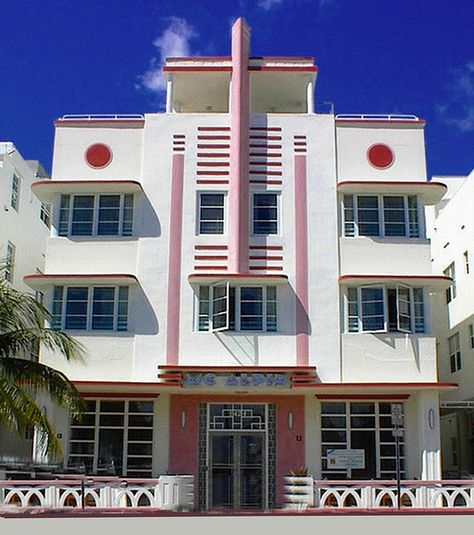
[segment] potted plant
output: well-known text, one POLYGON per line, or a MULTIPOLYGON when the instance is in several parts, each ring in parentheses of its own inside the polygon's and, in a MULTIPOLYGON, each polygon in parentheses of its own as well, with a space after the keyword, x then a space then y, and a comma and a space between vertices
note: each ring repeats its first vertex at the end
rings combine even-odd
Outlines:
POLYGON ((294 509, 305 509, 314 505, 314 481, 312 476, 308 472, 308 467, 300 466, 289 470, 289 474, 284 478, 285 482, 285 493, 286 507, 294 509))

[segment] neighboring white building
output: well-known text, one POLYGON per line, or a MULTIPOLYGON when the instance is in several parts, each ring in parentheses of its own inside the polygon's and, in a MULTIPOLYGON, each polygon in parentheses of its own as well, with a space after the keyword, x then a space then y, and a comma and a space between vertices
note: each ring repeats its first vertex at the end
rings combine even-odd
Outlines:
MULTIPOLYGON (((31 191, 31 184, 39 179, 47 179, 47 174, 38 161, 25 161, 12 142, 0 142, 0 263, 5 265, 5 269, 0 275, 8 280, 13 287, 21 291, 31 293, 31 288, 24 283, 23 278, 27 273, 44 272, 46 241, 49 231, 49 207, 41 203, 31 191)), ((24 441, 19 441, 15 435, 1 428, 0 437, 0 466, 16 461, 31 461, 31 435, 24 441)), ((38 358, 33 347, 30 358, 38 358)))
POLYGON ((458 390, 443 395, 441 403, 442 411, 442 436, 443 472, 446 476, 463 477, 474 475, 474 263, 474 170, 466 177, 434 177, 433 180, 439 180, 447 184, 448 190, 442 201, 430 210, 430 235, 432 246, 432 263, 434 271, 443 272, 453 278, 456 282, 444 293, 434 297, 432 307, 435 313, 433 317, 433 327, 438 339, 438 367, 441 380, 457 382, 459 386, 458 390))
POLYGON ((52 180, 35 182, 32 192, 54 207, 45 273, 28 275, 25 280, 33 288, 44 292, 57 326, 67 330, 89 349, 87 363, 67 363, 53 354, 42 354, 42 361, 66 372, 90 403, 89 412, 81 424, 57 415, 56 428, 61 435, 70 471, 82 467, 90 474, 115 474, 130 477, 154 477, 166 473, 194 474, 198 507, 270 508, 284 503, 283 477, 292 467, 307 466, 315 479, 389 479, 395 477, 396 454, 391 415, 392 404, 404 406, 405 433, 401 440, 402 478, 439 479, 440 473, 438 393, 456 386, 438 382, 435 345, 430 316, 430 294, 447 290, 452 281, 439 270, 432 271, 429 242, 425 233, 424 206, 439 203, 447 187, 426 179, 424 121, 414 116, 368 116, 315 113, 313 95, 317 69, 312 58, 249 57, 249 29, 241 18, 232 27, 232 57, 168 58, 164 70, 167 80, 167 112, 133 116, 66 116, 56 121, 52 180), (328 450, 364 450, 364 467, 347 469, 328 464, 328 450))

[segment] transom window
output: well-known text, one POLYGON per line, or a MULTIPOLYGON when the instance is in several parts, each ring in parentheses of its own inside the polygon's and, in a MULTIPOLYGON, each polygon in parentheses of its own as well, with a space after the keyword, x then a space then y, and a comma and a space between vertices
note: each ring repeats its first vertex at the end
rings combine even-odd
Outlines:
POLYGON ((462 366, 461 350, 460 345, 460 337, 459 333, 456 333, 448 339, 448 341, 450 364, 451 373, 457 372, 457 371, 461 370, 462 366))
POLYGON ((232 287, 227 283, 218 283, 211 286, 200 286, 198 296, 198 307, 197 330, 214 332, 223 331, 258 331, 275 332, 277 328, 277 295, 275 286, 240 286, 232 287))
MULTIPOLYGON (((371 479, 375 478, 392 479, 396 477, 396 440, 392 433, 393 427, 391 420, 391 404, 386 402, 342 402, 325 402, 321 404, 322 462, 322 477, 330 479, 371 479), (365 454, 365 469, 338 469, 328 466, 328 451, 334 449, 363 449, 365 454)), ((401 477, 405 479, 405 441, 403 435, 399 440, 401 467, 401 477)))
POLYGON ((411 288, 400 285, 395 287, 372 286, 362 287, 348 287, 347 292, 347 315, 346 328, 348 332, 390 332, 425 333, 424 293, 422 288, 411 288))
POLYGON ((418 201, 417 196, 375 195, 344 195, 344 236, 349 237, 362 236, 385 237, 401 237, 420 238, 420 231, 418 201))
POLYGON ((129 290, 128 286, 112 287, 71 287, 55 286, 53 292, 53 318, 52 327, 68 330, 95 330, 102 331, 109 330, 126 331, 128 327, 128 296, 129 290))
POLYGON ((199 193, 199 234, 224 234, 224 211, 225 195, 222 193, 199 193))
POLYGON ((133 194, 121 194, 113 195, 61 195, 58 234, 62 236, 91 236, 95 235, 114 236, 131 236, 133 228, 133 194))
POLYGON ((277 235, 279 232, 279 195, 276 193, 253 193, 253 200, 252 212, 253 216, 253 235, 277 235))
POLYGON ((83 469, 88 474, 135 477, 136 478, 148 478, 152 476, 153 428, 153 401, 113 400, 88 400, 86 412, 81 420, 72 419, 70 432, 68 463, 69 468, 83 469))

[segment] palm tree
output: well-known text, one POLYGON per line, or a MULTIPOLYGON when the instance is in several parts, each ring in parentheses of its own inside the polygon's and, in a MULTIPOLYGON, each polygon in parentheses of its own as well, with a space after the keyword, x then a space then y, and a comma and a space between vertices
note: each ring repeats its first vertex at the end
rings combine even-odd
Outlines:
POLYGON ((63 332, 45 327, 52 318, 48 310, 31 295, 19 291, 11 287, 4 279, 0 270, 0 423, 21 435, 28 428, 34 428, 37 434, 38 444, 46 455, 54 459, 62 455, 60 443, 50 422, 35 400, 35 394, 42 392, 47 393, 53 402, 67 409, 77 418, 84 412, 84 402, 76 388, 63 373, 50 367, 21 357, 30 353, 31 348, 42 346, 47 349, 60 352, 67 360, 82 359, 85 353, 82 345, 63 332))

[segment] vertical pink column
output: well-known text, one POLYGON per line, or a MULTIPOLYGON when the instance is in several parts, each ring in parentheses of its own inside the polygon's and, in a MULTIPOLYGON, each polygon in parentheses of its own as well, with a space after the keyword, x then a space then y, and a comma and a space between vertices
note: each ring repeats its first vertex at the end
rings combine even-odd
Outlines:
POLYGON ((298 366, 305 366, 309 365, 308 312, 309 295, 308 288, 308 238, 307 215, 307 196, 306 155, 295 155, 294 159, 295 179, 295 237, 296 259, 296 353, 298 366))
POLYGON ((230 123, 231 131, 230 170, 229 193, 229 230, 228 253, 228 270, 233 273, 248 273, 248 258, 249 230, 248 226, 249 210, 249 184, 248 180, 249 168, 249 74, 248 69, 250 41, 250 29, 241 17, 232 26, 232 58, 230 123))
POLYGON ((179 358, 180 303, 181 265, 182 229, 183 207, 184 160, 184 154, 173 154, 172 159, 172 179, 171 188, 170 221, 169 261, 168 290, 167 321, 167 357, 166 361, 168 365, 177 365, 179 358))

